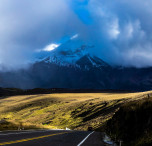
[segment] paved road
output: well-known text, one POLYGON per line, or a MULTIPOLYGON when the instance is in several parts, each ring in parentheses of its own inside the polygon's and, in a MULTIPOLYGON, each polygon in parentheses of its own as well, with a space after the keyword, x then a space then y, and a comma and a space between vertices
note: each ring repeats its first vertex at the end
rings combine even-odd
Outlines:
POLYGON ((30 130, 28 131, 14 131, 0 132, 0 146, 2 145, 19 146, 104 146, 104 143, 102 142, 101 133, 84 131, 73 131, 55 130, 30 130))

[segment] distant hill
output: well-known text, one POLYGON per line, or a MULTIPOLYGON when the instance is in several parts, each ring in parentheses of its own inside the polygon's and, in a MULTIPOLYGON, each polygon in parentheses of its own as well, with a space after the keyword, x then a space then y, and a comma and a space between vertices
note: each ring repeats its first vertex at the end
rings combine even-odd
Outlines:
MULTIPOLYGON (((131 91, 119 90, 110 90, 94 89, 74 89, 58 88, 47 88, 49 89, 41 88, 27 89, 11 88, 2 88, 1 86, 0 91, 0 97, 8 96, 17 95, 25 95, 40 94, 44 94, 59 93, 108 93, 106 92, 111 93, 126 93, 130 92, 131 94, 131 91)), ((134 92, 133 90, 132 93, 134 92)))

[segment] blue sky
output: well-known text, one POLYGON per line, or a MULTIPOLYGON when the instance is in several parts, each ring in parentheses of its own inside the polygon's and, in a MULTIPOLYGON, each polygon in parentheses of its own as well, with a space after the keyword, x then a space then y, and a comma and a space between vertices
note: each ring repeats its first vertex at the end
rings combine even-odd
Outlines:
POLYGON ((72 9, 76 14, 81 21, 85 24, 88 25, 86 24, 91 24, 92 22, 91 14, 90 13, 87 8, 88 4, 89 4, 89 0, 75 0, 71 2, 70 5, 72 9))
POLYGON ((0 63, 7 67, 18 67, 23 66, 24 63, 32 57, 34 51, 38 49, 42 49, 46 46, 53 43, 61 43, 76 34, 79 34, 79 38, 88 43, 92 43, 95 47, 94 54, 111 64, 129 66, 143 67, 152 66, 152 28, 151 30, 152 22, 152 1, 148 0, 99 0, 42 0, 0 0, 0 63))

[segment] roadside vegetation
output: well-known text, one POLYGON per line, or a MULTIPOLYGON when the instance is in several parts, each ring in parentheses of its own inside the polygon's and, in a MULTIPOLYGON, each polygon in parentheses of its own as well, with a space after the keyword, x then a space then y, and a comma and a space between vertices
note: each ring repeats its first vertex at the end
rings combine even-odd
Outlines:
POLYGON ((107 123, 107 133, 112 137, 114 141, 119 141, 119 140, 123 141, 123 145, 126 146, 151 146, 152 144, 152 96, 150 93, 146 98, 130 102, 123 104, 113 117, 107 123))
POLYGON ((87 130, 88 127, 92 127, 95 130, 99 130, 101 131, 107 121, 112 118, 115 112, 118 111, 119 107, 126 102, 138 100, 147 97, 147 95, 152 93, 151 91, 147 92, 127 93, 68 93, 48 94, 26 95, 21 95, 5 97, 5 98, 1 97, 0 104, 0 130, 4 130, 17 129, 21 127, 25 129, 41 128, 62 129, 68 128, 78 130, 87 130))

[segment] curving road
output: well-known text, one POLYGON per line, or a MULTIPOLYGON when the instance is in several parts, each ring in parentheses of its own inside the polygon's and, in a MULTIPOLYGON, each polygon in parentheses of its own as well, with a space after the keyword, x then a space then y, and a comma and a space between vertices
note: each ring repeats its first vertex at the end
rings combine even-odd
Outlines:
POLYGON ((18 146, 104 146, 104 144, 102 140, 102 134, 97 132, 79 131, 73 131, 55 130, 27 130, 23 131, 14 131, 0 132, 0 146, 2 145, 18 146))

